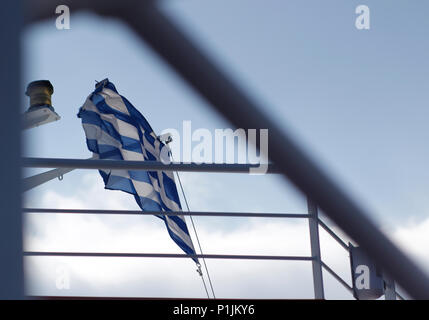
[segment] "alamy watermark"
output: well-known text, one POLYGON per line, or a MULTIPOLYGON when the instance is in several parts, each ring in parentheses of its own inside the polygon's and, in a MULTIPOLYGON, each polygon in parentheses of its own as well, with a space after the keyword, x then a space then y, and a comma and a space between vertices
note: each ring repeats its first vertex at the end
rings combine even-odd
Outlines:
POLYGON ((55 10, 55 13, 60 16, 58 16, 55 21, 55 25, 58 30, 66 30, 70 29, 70 10, 68 6, 66 5, 58 5, 55 10))
POLYGON ((359 5, 358 7, 357 5, 355 12, 358 16, 355 21, 355 27, 359 30, 369 30, 370 28, 370 10, 368 6, 364 5, 359 5))
MULTIPOLYGON (((161 135, 170 135, 173 141, 169 144, 174 158, 174 162, 193 163, 199 164, 204 163, 214 163, 218 164, 223 163, 229 164, 238 163, 247 163, 256 165, 248 170, 250 174, 265 174, 268 169, 268 144, 269 142, 268 129, 250 129, 246 130, 241 128, 234 130, 230 128, 218 129, 211 130, 204 128, 192 129, 191 121, 183 121, 181 133, 178 129, 171 128, 163 130, 161 135), (260 146, 258 154, 256 146, 260 146)), ((163 163, 167 164, 171 163, 171 159, 168 154, 170 148, 163 148, 160 157, 163 163)))

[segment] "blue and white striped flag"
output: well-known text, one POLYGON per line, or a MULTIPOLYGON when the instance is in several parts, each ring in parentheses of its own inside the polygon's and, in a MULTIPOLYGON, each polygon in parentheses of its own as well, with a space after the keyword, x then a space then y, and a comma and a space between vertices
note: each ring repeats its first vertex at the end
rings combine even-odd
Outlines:
MULTIPOLYGON (((155 134, 148 122, 138 110, 124 97, 119 95, 115 87, 110 81, 106 79, 96 84, 96 90, 90 94, 85 103, 79 110, 78 117, 82 119, 82 124, 85 132, 88 149, 93 152, 95 159, 106 159, 140 161, 160 161, 162 147, 168 148, 155 134)), ((181 206, 172 171, 111 170, 99 170, 105 184, 105 189, 120 190, 133 194, 138 204, 143 211, 181 211, 181 206)), ((183 251, 188 254, 196 254, 185 220, 183 216, 172 216, 156 215, 164 220, 170 236, 183 251)))

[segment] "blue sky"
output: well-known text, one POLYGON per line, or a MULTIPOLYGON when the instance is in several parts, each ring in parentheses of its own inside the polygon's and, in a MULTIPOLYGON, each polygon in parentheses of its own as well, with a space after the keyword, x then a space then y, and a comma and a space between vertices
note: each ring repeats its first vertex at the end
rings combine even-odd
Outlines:
MULTIPOLYGON (((300 141, 302 146, 355 198, 363 204, 382 228, 393 235, 402 234, 400 242, 411 250, 424 244, 405 240, 410 233, 399 228, 407 226, 415 230, 427 225, 429 210, 427 191, 429 187, 428 112, 429 84, 427 77, 429 70, 428 52, 429 4, 422 1, 297 1, 204 1, 165 1, 163 8, 223 69, 264 106, 264 110, 286 131, 300 141), (355 7, 361 4, 367 4, 371 11, 371 29, 362 31, 355 29, 355 7)), ((63 119, 58 122, 24 132, 26 147, 24 152, 27 156, 77 158, 89 158, 77 111, 93 88, 95 81, 108 77, 116 86, 146 117, 157 133, 169 127, 181 130, 182 120, 191 120, 193 128, 226 128, 231 127, 184 83, 143 43, 121 22, 101 18, 87 13, 75 14, 71 8, 71 30, 56 30, 54 20, 34 25, 23 34, 24 56, 23 92, 28 82, 39 79, 49 79, 54 85, 53 105, 63 119)), ((305 199, 280 177, 239 175, 183 174, 185 188, 192 210, 271 212, 306 212, 305 199)), ((62 182, 54 181, 27 193, 28 206, 51 205, 75 204, 82 189, 94 187, 89 171, 76 171, 67 175, 62 182)), ((243 231, 239 220, 211 219, 196 219, 207 240, 203 245, 214 250, 215 234, 221 230, 227 232, 243 231)), ((128 199, 111 191, 100 190, 100 195, 119 197, 109 208, 136 208, 134 203, 121 204, 128 199)), ((82 206, 95 207, 101 203, 88 200, 82 206)), ((334 289, 333 297, 347 297, 334 289)), ((43 228, 43 224, 34 222, 34 229, 43 228)), ((112 226, 112 222, 98 218, 102 223, 112 226)), ((421 256, 422 262, 429 261, 428 256, 421 256)), ((307 285, 302 293, 304 298, 308 293, 307 285)), ((24 97, 22 110, 28 105, 24 97)), ((346 270, 347 261, 339 269, 346 270)), ((174 252, 174 245, 167 249, 174 252)))

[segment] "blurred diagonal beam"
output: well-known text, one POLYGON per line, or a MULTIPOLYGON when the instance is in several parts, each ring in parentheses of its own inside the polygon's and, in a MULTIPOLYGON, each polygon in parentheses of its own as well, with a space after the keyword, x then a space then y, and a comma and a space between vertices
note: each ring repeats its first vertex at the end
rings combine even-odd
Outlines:
POLYGON ((20 159, 21 145, 20 141, 21 125, 19 112, 21 108, 20 97, 22 93, 20 89, 21 72, 20 63, 21 56, 20 43, 20 36, 22 20, 22 1, 5 1, 1 3, 0 16, 1 25, 0 32, 0 42, 2 46, 0 57, 0 91, 2 102, 2 120, 0 126, 0 148, 1 152, 0 163, 0 282, 0 299, 20 299, 24 298, 22 254, 22 228, 21 205, 21 191, 20 184, 21 178, 20 159))
MULTIPOLYGON (((265 109, 254 101, 201 51, 195 43, 155 5, 154 1, 95 1, 86 3, 80 0, 75 2, 63 0, 64 4, 73 3, 75 9, 89 9, 97 13, 122 19, 142 38, 191 86, 208 102, 235 126, 246 129, 253 128, 269 129, 269 157, 279 168, 282 174, 289 179, 305 194, 310 198, 345 232, 355 241, 393 278, 415 299, 429 299, 429 278, 421 269, 380 231, 365 210, 359 205, 338 185, 298 146, 286 132, 284 127, 280 127, 261 110, 265 109)), ((36 13, 30 15, 28 21, 33 21, 45 17, 39 1, 32 1, 38 8, 36 13)), ((52 5, 55 1, 49 1, 52 5)))

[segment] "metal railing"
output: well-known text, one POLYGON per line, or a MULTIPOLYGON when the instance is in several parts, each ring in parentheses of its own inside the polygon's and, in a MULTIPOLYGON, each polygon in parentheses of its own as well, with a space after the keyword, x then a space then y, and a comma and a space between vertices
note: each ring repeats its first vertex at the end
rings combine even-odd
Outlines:
MULTIPOLYGON (((259 213, 237 212, 204 212, 200 211, 192 212, 157 212, 133 210, 108 210, 86 209, 60 209, 38 208, 24 208, 22 212, 32 214, 36 213, 59 214, 90 215, 157 215, 177 215, 209 217, 230 217, 253 218, 278 218, 307 219, 311 218, 311 214, 287 213, 259 213)), ((204 258, 208 259, 265 260, 304 261, 317 261, 313 256, 284 256, 262 255, 236 255, 214 254, 199 254, 193 255, 161 253, 127 253, 97 252, 52 252, 30 251, 24 251, 24 256, 44 256, 67 257, 124 257, 147 258, 204 258)), ((341 285, 351 293, 353 293, 353 288, 320 258, 321 267, 334 277, 341 285)), ((318 225, 321 227, 348 252, 348 245, 325 224, 322 220, 318 219, 318 225)), ((396 292, 397 298, 404 299, 400 294, 396 292)))
MULTIPOLYGON (((342 284, 348 289, 350 289, 349 285, 331 269, 324 264, 321 259, 318 230, 317 232, 314 228, 318 229, 318 224, 322 222, 316 217, 316 225, 310 229, 311 256, 290 256, 268 255, 237 255, 215 254, 197 254, 193 255, 185 254, 155 253, 135 253, 91 252, 60 252, 24 251, 24 256, 79 257, 108 257, 161 258, 191 258, 249 260, 272 260, 295 261, 309 261, 313 263, 314 296, 318 299, 324 299, 323 278, 321 272, 324 266, 342 284)), ((226 217, 283 219, 287 218, 294 219, 308 219, 311 227, 311 221, 314 217, 315 207, 312 208, 310 202, 309 209, 314 214, 284 213, 259 213, 237 212, 184 212, 180 211, 174 212, 155 212, 132 210, 109 210, 87 209, 63 209, 41 208, 23 208, 24 213, 32 214, 36 213, 57 214, 114 215, 112 214, 129 215, 178 215, 208 217, 226 217)), ((217 167, 216 170, 221 170, 217 167)))
MULTIPOLYGON (((315 299, 325 299, 322 268, 330 274, 349 291, 353 293, 352 287, 326 264, 322 259, 320 247, 319 226, 321 227, 348 252, 348 245, 325 223, 319 217, 316 205, 309 200, 307 200, 308 213, 260 213, 238 212, 184 212, 180 211, 166 212, 157 212, 133 210, 110 210, 88 209, 63 209, 41 208, 23 208, 23 213, 72 214, 85 214, 108 215, 118 214, 123 215, 164 215, 171 216, 178 215, 208 217, 232 217, 309 219, 310 234, 311 256, 284 256, 262 255, 236 255, 214 254, 197 254, 193 255, 161 253, 123 253, 101 252, 56 252, 24 251, 24 256, 86 257, 113 257, 158 258, 191 258, 224 259, 271 260, 306 261, 312 261, 314 295, 315 299)), ((71 170, 76 169, 122 169, 145 170, 157 170, 162 169, 166 171, 203 172, 234 173, 246 173, 255 165, 241 164, 194 164, 174 163, 166 165, 160 162, 148 161, 127 161, 83 159, 23 158, 23 167, 42 168, 50 168, 54 167, 71 170)), ((269 173, 277 172, 271 164, 269 173)))

